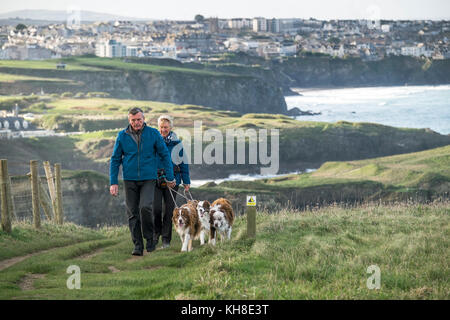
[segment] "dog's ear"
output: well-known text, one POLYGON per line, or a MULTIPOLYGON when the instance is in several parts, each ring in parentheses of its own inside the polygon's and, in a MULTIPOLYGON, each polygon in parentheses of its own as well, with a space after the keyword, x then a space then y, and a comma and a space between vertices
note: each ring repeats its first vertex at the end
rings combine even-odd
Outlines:
POLYGON ((187 220, 185 221, 189 221, 190 217, 189 210, 186 208, 182 208, 182 211, 184 215, 184 218, 187 220))
POLYGON ((210 210, 210 204, 206 199, 203 204, 204 208, 208 211, 210 210))

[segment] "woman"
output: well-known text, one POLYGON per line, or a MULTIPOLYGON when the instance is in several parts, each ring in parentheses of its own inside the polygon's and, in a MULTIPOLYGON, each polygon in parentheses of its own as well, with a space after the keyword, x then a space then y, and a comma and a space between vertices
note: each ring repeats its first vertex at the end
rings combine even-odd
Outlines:
MULTIPOLYGON (((170 246, 172 230, 172 216, 175 205, 176 193, 172 191, 166 186, 158 186, 158 183, 155 189, 154 206, 153 208, 155 221, 155 230, 154 243, 157 244, 161 235, 162 239, 162 248, 166 248, 170 246), (164 199, 165 207, 164 215, 162 215, 162 199, 164 199)), ((165 142, 171 156, 173 148, 181 142, 173 131, 173 120, 171 116, 167 115, 161 115, 158 119, 158 129, 165 142)), ((172 163, 174 170, 174 174, 176 181, 176 185, 173 189, 177 192, 182 181, 186 192, 190 189, 189 165, 183 162, 178 165, 174 163, 172 158, 172 163)), ((158 168, 163 168, 162 159, 159 159, 158 168)), ((182 147, 179 153, 180 159, 183 157, 183 149, 182 147)))

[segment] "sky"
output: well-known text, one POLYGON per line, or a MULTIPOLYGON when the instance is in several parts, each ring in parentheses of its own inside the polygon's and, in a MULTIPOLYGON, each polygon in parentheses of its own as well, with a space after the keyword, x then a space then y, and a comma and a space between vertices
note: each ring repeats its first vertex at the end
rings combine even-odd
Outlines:
POLYGON ((276 18, 314 18, 322 20, 341 19, 370 19, 411 20, 415 19, 450 20, 450 0, 306 0, 261 0, 257 1, 239 0, 130 0, 123 1, 107 0, 23 0, 19 1, 5 0, 0 0, 0 13, 28 9, 67 10, 71 8, 82 10, 113 14, 138 18, 185 20, 192 20, 197 13, 207 17, 232 18, 244 17, 249 18, 257 17, 276 18))

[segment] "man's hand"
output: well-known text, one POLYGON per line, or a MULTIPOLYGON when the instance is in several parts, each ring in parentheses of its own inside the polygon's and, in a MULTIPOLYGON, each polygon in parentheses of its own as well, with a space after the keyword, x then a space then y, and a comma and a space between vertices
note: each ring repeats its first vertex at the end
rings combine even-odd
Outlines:
POLYGON ((170 182, 168 182, 168 186, 171 188, 174 188, 176 185, 176 181, 174 180, 170 182))
POLYGON ((191 185, 188 184, 184 185, 184 187, 186 192, 189 191, 190 187, 190 186, 191 185))
POLYGON ((118 189, 118 185, 116 184, 112 185, 110 187, 110 194, 113 196, 117 196, 119 191, 118 189))

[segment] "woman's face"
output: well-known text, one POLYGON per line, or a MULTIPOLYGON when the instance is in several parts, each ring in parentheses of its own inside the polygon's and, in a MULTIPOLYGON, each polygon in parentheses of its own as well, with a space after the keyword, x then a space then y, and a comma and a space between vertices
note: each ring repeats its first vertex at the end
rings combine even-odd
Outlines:
POLYGON ((170 123, 168 121, 164 121, 164 120, 159 123, 159 129, 160 133, 164 138, 168 136, 171 130, 170 123))

